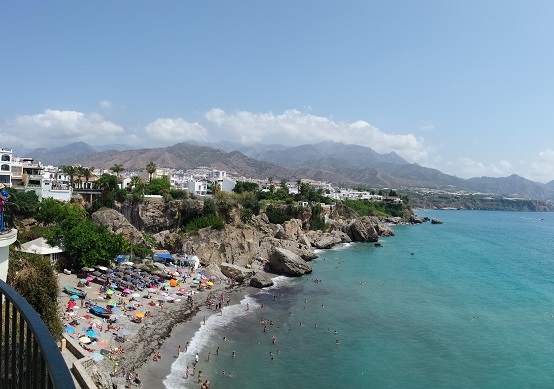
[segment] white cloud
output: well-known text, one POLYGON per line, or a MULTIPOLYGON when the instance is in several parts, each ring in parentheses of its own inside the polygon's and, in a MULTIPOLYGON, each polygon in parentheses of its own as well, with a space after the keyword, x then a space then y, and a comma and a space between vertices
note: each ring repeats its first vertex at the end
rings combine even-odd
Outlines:
POLYGON ((235 140, 243 144, 260 143, 278 143, 288 145, 297 145, 305 143, 314 143, 327 140, 360 145, 370 147, 376 151, 382 153, 394 151, 411 162, 426 161, 428 154, 423 143, 423 139, 417 137, 412 134, 386 134, 363 120, 352 123, 335 121, 328 118, 307 113, 296 110, 288 110, 278 115, 271 113, 254 113, 243 111, 228 114, 224 110, 215 108, 205 114, 206 121, 219 129, 231 134, 235 140))
POLYGON ((470 159, 471 158, 461 157, 454 162, 447 162, 446 169, 451 172, 447 174, 453 174, 461 178, 468 178, 486 176, 495 177, 511 175, 513 172, 513 166, 509 161, 503 160, 493 163, 488 164, 470 159))
POLYGON ((75 111, 66 111, 47 109, 42 113, 34 115, 18 115, 14 119, 6 121, 6 132, 11 133, 15 143, 23 144, 28 147, 40 147, 64 145, 71 142, 80 141, 96 143, 100 139, 105 142, 113 141, 125 131, 122 127, 112 122, 105 120, 100 114, 96 113, 87 114, 75 111))
POLYGON ((538 156, 535 161, 531 162, 529 175, 531 179, 543 182, 547 182, 554 179, 554 151, 547 148, 546 150, 539 152, 538 156))
POLYGON ((146 126, 147 133, 155 140, 160 141, 166 144, 173 144, 189 140, 207 140, 207 132, 205 128, 198 123, 194 123, 188 122, 181 118, 172 119, 168 118, 159 118, 146 126))
POLYGON ((113 105, 110 101, 104 100, 103 100, 99 102, 99 106, 105 109, 110 109, 114 106, 113 105))

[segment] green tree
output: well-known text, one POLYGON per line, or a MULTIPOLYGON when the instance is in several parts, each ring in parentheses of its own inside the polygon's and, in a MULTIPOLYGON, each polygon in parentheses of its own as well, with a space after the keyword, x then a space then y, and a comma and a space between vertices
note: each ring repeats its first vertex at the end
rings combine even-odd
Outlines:
POLYGON ((75 187, 74 184, 74 177, 76 174, 76 169, 74 166, 70 166, 66 165, 68 166, 62 166, 62 172, 68 176, 70 181, 70 185, 73 189, 75 187))
POLYGON ((113 172, 119 178, 121 172, 125 170, 123 166, 123 165, 118 164, 114 164, 113 166, 108 169, 113 172))
POLYGON ((81 170, 81 172, 84 178, 85 178, 85 183, 88 184, 84 186, 88 187, 89 180, 93 173, 94 168, 84 168, 84 166, 81 170))
POLYGON ((107 173, 105 173, 101 175, 101 177, 95 182, 95 186, 99 189, 106 192, 114 191, 119 188, 118 187, 118 182, 117 177, 107 173))
POLYGON ((147 173, 148 171, 149 177, 149 181, 153 180, 152 179, 152 175, 156 172, 157 167, 155 163, 152 161, 151 161, 147 164, 146 169, 147 173))
POLYGON ((144 184, 139 176, 135 175, 131 177, 130 181, 130 185, 132 190, 139 189, 144 189, 144 184))
POLYGON ((253 182, 237 181, 234 188, 233 187, 233 192, 239 194, 246 192, 255 192, 259 190, 259 186, 258 184, 253 182))
POLYGON ((47 237, 48 241, 57 245, 62 245, 66 249, 73 267, 79 269, 83 267, 94 267, 101 264, 107 264, 111 258, 113 258, 122 253, 129 251, 130 243, 120 235, 116 235, 109 233, 105 227, 96 224, 88 218, 84 218, 69 228, 64 227, 64 223, 59 224, 49 230, 47 237))
POLYGON ((205 216, 217 216, 217 212, 218 208, 215 203, 213 199, 209 198, 204 199, 202 215, 205 216))
POLYGON ((145 186, 145 192, 146 194, 155 195, 162 195, 165 191, 169 191, 170 187, 170 185, 169 181, 164 178, 153 178, 155 179, 151 179, 149 183, 145 186))
POLYGON ((38 313, 49 329, 54 339, 60 340, 63 329, 63 325, 59 317, 58 308, 58 294, 59 288, 57 275, 48 260, 39 255, 26 253, 14 250, 10 250, 10 262, 8 270, 7 281, 35 310, 38 313))

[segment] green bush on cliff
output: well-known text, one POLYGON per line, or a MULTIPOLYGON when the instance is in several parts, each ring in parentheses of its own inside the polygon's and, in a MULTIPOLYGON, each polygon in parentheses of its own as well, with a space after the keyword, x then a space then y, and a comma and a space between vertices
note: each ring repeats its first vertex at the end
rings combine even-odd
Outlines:
POLYGON ((56 340, 60 339, 63 329, 63 325, 58 315, 58 294, 59 288, 58 279, 54 270, 48 261, 39 255, 25 253, 14 250, 10 250, 10 260, 7 278, 7 283, 11 285, 19 294, 21 294, 40 316, 56 340))
POLYGON ((189 222, 183 227, 186 232, 196 231, 200 229, 210 227, 215 229, 220 230, 224 228, 225 224, 223 220, 217 216, 211 215, 207 216, 201 216, 194 219, 189 222))

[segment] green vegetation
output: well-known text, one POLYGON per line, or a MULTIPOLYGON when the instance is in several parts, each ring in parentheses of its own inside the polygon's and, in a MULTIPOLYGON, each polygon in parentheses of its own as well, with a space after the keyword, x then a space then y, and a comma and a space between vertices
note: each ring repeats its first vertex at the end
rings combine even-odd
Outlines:
POLYGON ((411 207, 423 209, 425 208, 432 209, 453 209, 476 210, 525 211, 535 212, 540 211, 553 211, 554 207, 548 203, 536 200, 507 198, 500 196, 495 196, 480 194, 462 194, 440 193, 420 193, 414 192, 409 194, 411 207))
POLYGON ((367 200, 344 200, 342 204, 352 209, 362 216, 390 216, 401 217, 405 216, 406 206, 402 203, 394 202, 385 200, 383 201, 375 201, 365 199, 367 200))
POLYGON ((130 248, 130 243, 120 235, 115 235, 107 231, 105 227, 98 225, 91 220, 84 209, 76 204, 69 204, 51 199, 45 199, 40 205, 36 218, 49 228, 44 234, 50 244, 64 246, 69 256, 69 264, 71 268, 94 267, 101 264, 105 264, 111 259, 124 252, 128 252, 130 248))
POLYGON ((7 283, 11 285, 19 294, 21 294, 40 316, 56 340, 60 339, 63 329, 63 325, 58 315, 58 294, 59 288, 57 276, 54 270, 48 260, 44 259, 39 255, 25 253, 18 251, 10 250, 10 260, 7 278, 7 283))

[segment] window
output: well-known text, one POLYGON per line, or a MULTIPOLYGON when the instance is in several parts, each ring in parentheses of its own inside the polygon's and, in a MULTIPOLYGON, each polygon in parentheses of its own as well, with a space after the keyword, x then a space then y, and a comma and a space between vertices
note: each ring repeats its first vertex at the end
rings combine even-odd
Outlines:
POLYGON ((10 155, 6 154, 5 154, 1 156, 1 161, 10 161, 10 155))
POLYGON ((10 180, 10 176, 8 175, 0 175, 0 182, 6 184, 11 182, 10 180))
POLYGON ((10 170, 10 166, 7 164, 2 164, 0 168, 0 170, 4 171, 8 171, 10 170))

